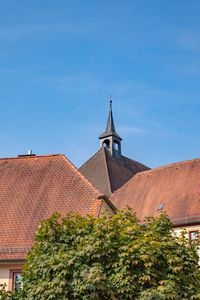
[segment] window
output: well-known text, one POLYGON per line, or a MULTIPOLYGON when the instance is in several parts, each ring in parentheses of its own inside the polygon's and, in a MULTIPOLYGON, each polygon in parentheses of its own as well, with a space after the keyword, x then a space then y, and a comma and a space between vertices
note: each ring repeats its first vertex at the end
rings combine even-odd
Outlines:
POLYGON ((14 291, 16 291, 22 288, 22 270, 12 269, 14 270, 10 270, 10 275, 9 290, 14 291))
POLYGON ((13 275, 13 289, 14 291, 18 291, 22 286, 22 273, 18 272, 14 272, 13 275))
POLYGON ((199 232, 197 231, 190 231, 189 234, 189 240, 192 241, 198 239, 199 235, 199 232))

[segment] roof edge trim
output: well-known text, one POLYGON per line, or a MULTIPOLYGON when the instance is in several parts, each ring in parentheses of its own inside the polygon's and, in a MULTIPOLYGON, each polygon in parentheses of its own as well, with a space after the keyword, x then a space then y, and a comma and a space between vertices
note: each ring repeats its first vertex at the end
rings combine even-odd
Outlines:
POLYGON ((149 169, 151 170, 147 170, 140 172, 139 172, 134 176, 138 176, 145 173, 145 174, 150 173, 152 172, 161 170, 169 168, 175 166, 179 166, 189 163, 193 162, 200 161, 200 158, 196 158, 188 160, 172 163, 162 166, 155 168, 149 169))

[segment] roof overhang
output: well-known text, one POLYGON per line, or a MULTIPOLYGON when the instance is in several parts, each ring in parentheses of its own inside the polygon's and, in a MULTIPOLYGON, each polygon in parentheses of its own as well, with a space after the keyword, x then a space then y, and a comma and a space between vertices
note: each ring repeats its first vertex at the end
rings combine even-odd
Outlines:
POLYGON ((173 225, 173 227, 185 227, 193 225, 200 225, 200 216, 193 216, 189 217, 177 218, 171 219, 171 221, 173 225))
POLYGON ((103 134, 99 136, 99 140, 100 139, 106 138, 112 136, 122 141, 122 138, 116 133, 108 133, 107 132, 103 133, 103 134))
POLYGON ((15 264, 20 264, 20 265, 24 263, 25 261, 25 259, 0 259, 0 265, 15 264))

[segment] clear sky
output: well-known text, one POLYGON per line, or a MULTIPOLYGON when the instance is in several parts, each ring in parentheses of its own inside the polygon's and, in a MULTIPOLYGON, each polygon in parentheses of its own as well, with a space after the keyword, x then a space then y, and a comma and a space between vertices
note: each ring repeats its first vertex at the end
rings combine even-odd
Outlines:
POLYGON ((109 94, 113 96, 113 110, 116 129, 123 138, 122 145, 122 154, 153 167, 200 156, 200 6, 200 0, 98 0, 0 0, 0 157, 8 157, 26 153, 30 147, 36 154, 65 153, 78 167, 99 149, 98 136, 105 130, 109 104, 109 94))

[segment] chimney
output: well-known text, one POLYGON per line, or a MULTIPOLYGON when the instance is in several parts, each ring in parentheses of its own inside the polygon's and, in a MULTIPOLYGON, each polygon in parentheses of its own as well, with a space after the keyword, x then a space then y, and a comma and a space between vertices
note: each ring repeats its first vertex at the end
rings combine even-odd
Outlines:
POLYGON ((29 157, 36 156, 36 154, 33 154, 32 150, 30 148, 28 151, 28 154, 21 154, 17 156, 20 157, 29 157))

